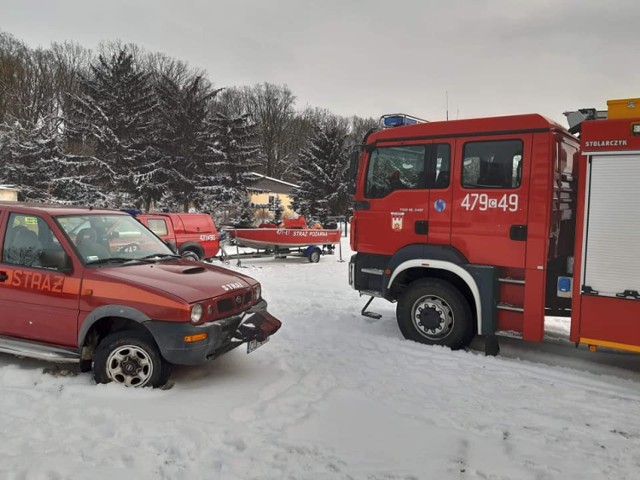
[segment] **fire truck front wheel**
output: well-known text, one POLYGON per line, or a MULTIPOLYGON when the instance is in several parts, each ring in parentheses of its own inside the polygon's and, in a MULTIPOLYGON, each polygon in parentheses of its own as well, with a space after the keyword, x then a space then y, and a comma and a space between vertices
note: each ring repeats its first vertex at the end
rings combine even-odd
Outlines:
POLYGON ((472 312, 468 303, 460 291, 448 282, 438 279, 430 278, 418 280, 409 285, 399 300, 396 312, 399 327, 405 338, 426 344, 446 346, 454 350, 466 347, 474 337, 474 324, 472 312))

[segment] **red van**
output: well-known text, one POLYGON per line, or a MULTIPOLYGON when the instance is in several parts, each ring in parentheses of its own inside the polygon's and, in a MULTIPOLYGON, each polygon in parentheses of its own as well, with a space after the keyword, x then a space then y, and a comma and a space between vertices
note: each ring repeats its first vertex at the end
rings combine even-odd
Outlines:
POLYGON ((191 258, 195 260, 208 259, 216 256, 219 250, 219 236, 213 220, 209 214, 199 213, 160 213, 156 214, 139 214, 135 217, 164 241, 173 246, 180 255, 191 258))
POLYGON ((267 312, 259 283, 251 277, 216 266, 186 260, 175 254, 146 227, 129 214, 117 211, 6 202, 0 202, 0 352, 60 362, 79 363, 81 371, 92 370, 97 383, 115 382, 128 386, 163 386, 168 379, 173 364, 195 365, 203 363, 246 343, 248 354, 260 346, 280 328, 280 322, 267 312))

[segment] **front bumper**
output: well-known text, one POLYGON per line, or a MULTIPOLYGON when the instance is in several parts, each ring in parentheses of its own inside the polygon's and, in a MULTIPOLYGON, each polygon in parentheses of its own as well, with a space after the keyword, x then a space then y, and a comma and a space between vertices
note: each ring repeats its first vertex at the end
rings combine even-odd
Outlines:
POLYGON ((281 325, 280 321, 267 312, 267 302, 263 300, 242 314, 200 325, 193 325, 189 323, 182 323, 159 321, 149 321, 144 323, 153 336, 164 358, 172 364, 195 365, 204 363, 217 357, 251 340, 264 341, 270 336, 277 332, 281 325), (184 341, 185 336, 198 335, 206 332, 207 338, 200 341, 189 343, 184 341))

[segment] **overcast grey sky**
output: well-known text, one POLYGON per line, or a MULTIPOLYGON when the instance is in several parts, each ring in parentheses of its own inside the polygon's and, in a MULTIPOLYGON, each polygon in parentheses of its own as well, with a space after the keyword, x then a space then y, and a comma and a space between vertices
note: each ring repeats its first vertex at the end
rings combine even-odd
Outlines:
POLYGON ((71 40, 93 49, 100 41, 117 39, 138 44, 151 51, 160 51, 207 70, 212 81, 219 87, 269 82, 288 85, 298 98, 298 106, 319 106, 343 115, 375 116, 400 111, 433 120, 446 118, 446 90, 449 94, 449 118, 537 112, 564 123, 563 111, 585 107, 606 108, 606 99, 640 97, 640 65, 637 51, 640 46, 640 0, 317 0, 229 0, 225 1, 115 0, 0 0, 0 29, 33 46, 48 46, 51 42, 71 40))

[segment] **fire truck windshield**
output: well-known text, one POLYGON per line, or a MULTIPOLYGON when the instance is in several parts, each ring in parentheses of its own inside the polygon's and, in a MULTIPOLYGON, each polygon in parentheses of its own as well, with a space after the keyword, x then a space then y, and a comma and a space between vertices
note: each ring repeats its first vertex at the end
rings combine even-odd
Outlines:
POLYGON ((424 169, 425 146, 404 146, 400 147, 394 147, 378 148, 371 153, 366 181, 365 194, 366 198, 381 198, 395 190, 417 188, 420 179, 420 175, 424 169))
POLYGON ((450 158, 450 147, 448 143, 424 145, 383 147, 376 149, 371 153, 366 177, 365 198, 382 198, 396 190, 429 189, 447 188, 449 184, 450 158))

